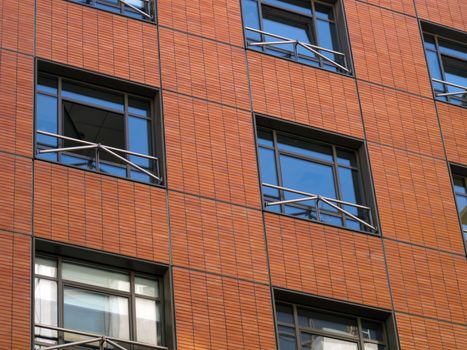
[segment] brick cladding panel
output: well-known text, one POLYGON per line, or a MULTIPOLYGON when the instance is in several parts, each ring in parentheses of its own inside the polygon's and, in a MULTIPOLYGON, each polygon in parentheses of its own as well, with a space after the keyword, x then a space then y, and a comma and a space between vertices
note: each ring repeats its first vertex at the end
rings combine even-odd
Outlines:
POLYGON ((268 275, 262 217, 260 211, 245 208, 228 204, 171 192, 170 196, 171 228, 173 259, 173 264, 249 280, 263 282, 268 282, 268 275))
POLYGON ((168 179, 169 188, 235 203, 256 207, 260 207, 260 196, 258 186, 258 176, 252 118, 251 113, 167 92, 164 95, 164 113, 166 140, 168 179))
POLYGON ((0 48, 3 48, 27 54, 33 54, 34 50, 34 6, 35 0, 26 0, 22 1, 14 0, 2 0, 0 3, 0 48))
POLYGON ((159 86, 159 68, 157 44, 157 27, 153 24, 137 21, 113 14, 66 1, 48 0, 37 0, 37 53, 38 57, 113 76, 154 86, 159 86))
POLYGON ((381 242, 379 238, 338 229, 323 225, 310 223, 273 214, 266 214, 266 226, 268 241, 268 248, 273 285, 318 295, 385 308, 391 308, 390 299, 381 242))
POLYGON ((243 49, 205 39, 171 30, 160 28, 160 37, 161 59, 163 82, 163 87, 169 90, 245 109, 249 109, 250 105, 245 57, 243 49))
POLYGON ((346 77, 285 60, 279 59, 266 55, 249 51, 248 58, 254 111, 260 113, 307 125, 358 137, 363 137, 363 130, 355 84, 354 80, 346 77))
POLYGON ((388 266, 395 307, 396 310, 412 314, 435 318, 465 325, 467 320, 467 295, 465 291, 467 287, 467 263, 464 256, 458 256, 424 248, 411 246, 386 240, 385 243, 388 266))
POLYGON ((467 31, 467 8, 465 0, 445 0, 441 1, 437 0, 414 0, 416 7, 418 16, 422 19, 431 21, 437 23, 460 30, 467 31))
POLYGON ((449 174, 445 161, 370 143, 369 148, 379 214, 383 235, 403 241, 440 249, 459 254, 465 254, 449 174))
POLYGON ((409 15, 415 16, 415 9, 413 0, 359 0, 359 1, 382 7, 409 15))
POLYGON ((269 288, 266 286, 233 279, 175 268, 174 273, 174 287, 176 311, 177 335, 178 350, 219 349, 251 350, 249 349, 267 350, 276 349, 270 294, 269 288))
POLYGON ((381 84, 428 97, 432 97, 432 92, 424 55, 424 51, 417 20, 414 18, 352 0, 345 1, 347 20, 352 48, 354 62, 357 78, 381 84))
POLYGON ((439 117, 443 135, 448 160, 452 162, 467 165, 467 109, 439 102, 437 104, 439 117))
POLYGON ((165 190, 133 182, 40 161, 35 161, 35 167, 34 228, 36 236, 140 258, 162 262, 168 262, 168 228, 165 190))
POLYGON ((243 46, 243 33, 240 4, 240 1, 224 0, 213 1, 195 0, 158 0, 158 23, 162 26, 167 26, 179 30, 239 46, 243 46))
POLYGON ((0 349, 17 350, 30 349, 30 339, 31 325, 30 321, 31 311, 31 297, 30 286, 31 278, 30 274, 31 268, 31 239, 27 236, 0 231, 0 300, 0 349))
POLYGON ((33 76, 33 59, 29 56, 24 55, 5 50, 0 50, 0 150, 25 156, 32 156, 33 104, 33 93, 34 89, 33 76))

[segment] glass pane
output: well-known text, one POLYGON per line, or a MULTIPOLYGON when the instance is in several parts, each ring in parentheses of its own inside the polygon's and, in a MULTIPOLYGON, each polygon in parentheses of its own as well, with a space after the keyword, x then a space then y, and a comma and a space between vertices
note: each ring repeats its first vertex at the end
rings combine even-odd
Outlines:
POLYGON ((322 313, 311 310, 300 309, 298 310, 299 322, 300 326, 304 328, 308 328, 331 332, 338 334, 350 336, 358 336, 358 328, 356 319, 353 319, 331 314, 322 313))
POLYGON ((281 7, 285 9, 293 11, 297 11, 305 14, 310 15, 312 14, 311 3, 311 1, 307 0, 263 0, 264 5, 265 4, 269 4, 281 7))
POLYGON ((148 183, 151 183, 155 181, 155 179, 144 173, 136 170, 132 170, 131 169, 130 174, 131 179, 133 179, 137 181, 148 183))
POLYGON ((94 160, 95 159, 89 159, 84 157, 74 156, 62 153, 61 158, 61 163, 86 169, 95 170, 96 168, 96 164, 94 160))
POLYGON ((96 292, 87 291, 69 287, 64 287, 64 327, 71 329, 78 330, 125 339, 129 339, 129 312, 128 299, 121 297, 96 293, 96 292))
POLYGON ((57 84, 58 86, 57 78, 41 75, 38 76, 37 85, 37 91, 41 92, 45 92, 50 94, 57 95, 57 84))
POLYGON ((123 95, 114 93, 107 91, 79 84, 64 80, 62 88, 62 97, 69 98, 82 102, 82 103, 95 105, 100 107, 113 109, 123 113, 124 111, 124 102, 123 95))
POLYGON ((287 323, 293 325, 294 325, 294 322, 293 309, 291 306, 282 304, 277 304, 276 307, 276 311, 277 321, 283 323, 287 323))
POLYGON ((141 277, 135 277, 135 293, 141 295, 152 297, 159 297, 159 288, 158 281, 141 277))
MULTIPOLYGON (((352 170, 348 168, 338 167, 340 187, 342 197, 341 199, 347 202, 361 204, 361 200, 359 192, 359 178, 357 170, 352 170)), ((351 214, 358 215, 358 209, 354 207, 350 206, 346 206, 345 210, 349 211, 351 214)))
MULTIPOLYGON (((128 150, 138 153, 146 155, 150 155, 151 151, 151 140, 150 121, 142 118, 128 117, 128 137, 129 141, 128 150)), ((145 168, 149 168, 151 164, 151 160, 142 157, 134 156, 129 156, 129 160, 140 166, 145 168)))
MULTIPOLYGON (((258 4, 256 0, 243 0, 242 2, 243 18, 245 27, 255 28, 256 29, 260 29, 259 14, 258 8, 258 4)), ((255 32, 247 31, 247 38, 254 41, 261 41, 261 35, 255 32)))
MULTIPOLYGON (((427 50, 426 53, 431 77, 439 80, 443 80, 440 68, 440 65, 439 58, 436 52, 427 50)), ((444 89, 443 84, 434 82, 434 87, 436 91, 440 92, 444 91, 444 89)))
POLYGON ((383 331, 382 324, 380 323, 364 320, 362 320, 362 334, 364 339, 373 340, 383 341, 383 331))
POLYGON ((328 6, 323 4, 315 3, 315 7, 317 18, 328 20, 334 20, 334 12, 332 6, 328 6))
POLYGON ((136 310, 136 316, 137 338, 138 341, 150 344, 156 345, 161 343, 161 336, 160 311, 155 301, 139 298, 135 298, 136 310))
POLYGON ((126 168, 127 167, 114 165, 103 163, 105 162, 100 162, 99 165, 100 169, 99 170, 104 173, 122 177, 127 177, 126 168))
POLYGON ((40 257, 36 257, 35 260, 35 274, 40 275, 51 277, 57 277, 57 262, 53 259, 49 259, 40 257))
POLYGON ((459 216, 461 220, 462 225, 467 225, 467 196, 457 195, 456 198, 458 210, 459 212, 459 216))
POLYGON ((435 39, 434 38, 432 35, 424 33, 423 35, 424 39, 425 48, 428 49, 436 51, 435 39))
MULTIPOLYGON (((320 221, 333 225, 340 226, 342 226, 342 221, 341 217, 339 217, 332 215, 324 214, 322 211, 320 214, 320 221)), ((328 209, 327 207, 326 209, 328 209)))
POLYGON ((358 350, 358 347, 357 343, 326 337, 312 335, 310 334, 302 333, 301 336, 302 350, 358 350))
MULTIPOLYGON (((58 315, 57 306, 57 283, 46 279, 36 278, 35 281, 35 300, 34 311, 35 323, 40 324, 53 326, 57 326, 58 315)), ((56 337, 56 333, 55 331, 42 328, 35 328, 35 335, 38 335, 46 337, 56 337)))
POLYGON ((467 47, 457 43, 450 41, 442 39, 439 39, 439 47, 440 51, 443 55, 447 55, 454 56, 462 60, 467 61, 467 47))
MULTIPOLYGON (((309 161, 303 160, 298 158, 282 155, 280 158, 281 164, 282 178, 284 187, 312 194, 318 194, 327 197, 336 198, 333 171, 331 166, 324 165, 309 161)), ((286 193, 286 199, 299 198, 303 198, 304 196, 290 193, 286 193)), ((307 204, 303 202, 302 204, 307 204)))
MULTIPOLYGON (((260 147, 259 150, 259 158, 261 179, 262 183, 265 183, 274 185, 278 185, 276 169, 276 165, 274 151, 260 147)), ((275 189, 269 187, 263 186, 263 194, 270 197, 279 198, 279 191, 275 189)))
POLYGON ((263 146, 273 147, 273 141, 272 132, 268 130, 258 128, 257 133, 258 141, 258 145, 263 146))
MULTIPOLYGON (((460 86, 467 87, 467 61, 464 61, 444 56, 442 57, 445 73, 446 81, 460 86)), ((467 105, 467 94, 462 95, 461 94, 450 97, 462 100, 464 105, 467 105)), ((449 92, 461 92, 465 91, 464 89, 447 85, 446 86, 449 92)))
POLYGON ((129 100, 128 113, 131 114, 148 118, 150 117, 150 105, 149 101, 130 97, 129 100))
POLYGON ((112 271, 99 269, 91 267, 64 262, 62 266, 62 275, 63 279, 96 286, 114 289, 127 292, 130 292, 130 282, 129 275, 112 271))
POLYGON ((357 167, 357 161, 355 152, 342 150, 343 149, 337 149, 337 162, 341 165, 355 167, 357 167))
POLYGON ((329 162, 333 162, 332 148, 329 146, 304 141, 300 139, 296 139, 282 135, 278 135, 279 149, 309 157, 318 159, 329 162))
MULTIPOLYGON (((312 206, 304 208, 290 205, 286 205, 284 206, 285 210, 284 209, 285 214, 305 219, 312 220, 316 220, 318 219, 316 215, 315 206, 315 204, 312 206)), ((310 202, 307 202, 308 205, 311 205, 310 202)))
MULTIPOLYGON (((57 104, 58 106, 57 98, 41 94, 37 94, 36 101, 36 126, 37 130, 45 131, 51 133, 58 134, 58 127, 57 104)), ((58 147, 58 143, 57 138, 53 137, 37 134, 37 143, 43 145, 54 147, 58 147)))
MULTIPOLYGON (((337 36, 335 26, 335 24, 327 21, 321 20, 317 20, 318 46, 329 49, 337 51, 339 50, 337 36)), ((321 50, 320 53, 332 60, 337 62, 341 58, 337 55, 321 50)))
POLYGON ((297 348, 296 340, 295 329, 290 327, 278 326, 279 340, 279 349, 282 350, 296 350, 297 348))
POLYGON ((383 345, 382 345, 371 343, 365 343, 364 346, 364 350, 384 350, 387 348, 383 345))
POLYGON ((463 177, 455 176, 453 178, 455 192, 458 193, 463 194, 467 194, 467 187, 465 184, 465 180, 463 177))

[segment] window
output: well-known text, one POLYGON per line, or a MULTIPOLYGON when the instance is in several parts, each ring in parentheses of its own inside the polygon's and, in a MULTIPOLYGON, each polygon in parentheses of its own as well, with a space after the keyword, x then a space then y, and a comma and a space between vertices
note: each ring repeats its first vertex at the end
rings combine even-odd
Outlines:
POLYGON ((344 73, 350 73, 349 55, 343 52, 349 52, 346 46, 347 41, 342 31, 338 26, 338 22, 342 22, 339 9, 334 2, 309 0, 242 0, 246 40, 249 48, 262 51, 272 55, 295 60, 303 63, 333 71, 344 73))
POLYGON ((445 29, 440 29, 431 25, 423 24, 422 27, 424 31, 423 35, 426 54, 436 99, 465 107, 467 107, 467 36, 452 32, 445 29))
POLYGON ((104 341, 104 349, 118 348, 112 342, 124 347, 128 346, 130 341, 147 344, 147 346, 139 345, 136 349, 164 349, 163 310, 161 301, 163 297, 162 278, 158 276, 143 274, 133 271, 115 269, 71 259, 46 255, 37 255, 35 259, 35 305, 34 309, 35 327, 35 340, 36 348, 52 346, 58 344, 82 341, 86 345, 92 345, 104 341), (95 338, 108 335, 110 341, 95 338), (68 330, 63 331, 57 327, 68 330))
POLYGON ((38 158, 57 162, 86 169, 149 183, 161 183, 159 158, 153 155, 157 152, 155 132, 159 127, 155 122, 154 98, 142 97, 89 84, 79 81, 39 72, 36 89, 36 152, 38 158))
POLYGON ((360 155, 356 150, 283 132, 260 126, 257 130, 258 140, 258 151, 263 197, 266 210, 306 219, 318 221, 355 230, 376 232, 370 207, 365 206, 366 197, 364 189, 360 155))
MULTIPOLYGON (((461 175, 461 172, 459 170, 458 174, 453 174, 453 179, 454 189, 459 218, 461 223, 463 236, 466 248, 467 248, 467 175, 461 175)), ((466 171, 464 168, 464 174, 466 171)))
POLYGON ((151 21, 155 21, 155 0, 69 0, 76 3, 84 4, 111 12, 122 14, 131 17, 151 21))
POLYGON ((384 323, 378 320, 375 320, 352 316, 346 314, 334 313, 302 306, 290 303, 276 302, 276 314, 279 345, 279 350, 388 350, 388 342, 384 323))

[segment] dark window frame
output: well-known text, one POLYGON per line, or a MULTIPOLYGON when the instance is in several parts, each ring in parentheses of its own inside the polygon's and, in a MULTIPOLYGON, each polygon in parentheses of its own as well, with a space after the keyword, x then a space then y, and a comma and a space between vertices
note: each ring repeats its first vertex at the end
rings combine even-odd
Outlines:
MULTIPOLYGON (((36 106, 35 115, 36 131, 38 118, 37 101, 38 95, 42 95, 56 98, 57 102, 57 135, 65 135, 64 124, 64 103, 68 102, 102 111, 113 113, 122 116, 124 125, 123 129, 125 146, 123 149, 128 150, 130 144, 129 139, 129 117, 145 120, 149 123, 150 142, 148 155, 157 157, 158 161, 149 161, 153 165, 147 170, 154 171, 162 181, 157 181, 151 178, 147 181, 140 180, 131 176, 133 169, 130 165, 106 160, 100 160, 104 164, 116 167, 125 170, 125 177, 112 173, 101 171, 98 156, 88 157, 72 152, 64 152, 66 156, 82 159, 90 164, 91 167, 87 166, 77 166, 62 161, 62 152, 56 152, 56 159, 48 159, 45 157, 40 157, 38 153, 39 150, 51 148, 50 146, 40 144, 36 135, 35 146, 35 155, 39 159, 77 168, 126 179, 153 185, 163 185, 164 181, 162 154, 161 146, 162 140, 162 130, 161 119, 157 105, 158 92, 154 92, 152 98, 146 95, 130 92, 126 89, 119 90, 103 85, 93 83, 73 77, 68 77, 67 74, 57 74, 51 73, 49 67, 45 70, 38 70, 38 75, 35 93, 35 102, 36 106), (64 81, 91 89, 96 91, 100 91, 122 96, 123 100, 123 111, 113 109, 107 106, 97 105, 89 102, 85 102, 68 97, 62 96, 62 86, 64 81), (143 100, 149 104, 149 115, 145 117, 141 115, 136 115, 129 112, 129 99, 143 100), (57 84, 56 90, 56 94, 38 89, 39 77, 43 77, 56 80, 57 84)), ((58 147, 64 147, 64 141, 56 138, 58 147)))
POLYGON ((464 225, 463 225, 461 216, 460 216, 462 208, 463 209, 467 210, 467 206, 460 208, 458 204, 458 197, 462 197, 467 199, 467 168, 462 166, 451 164, 450 168, 451 168, 452 181, 455 204, 463 241, 466 254, 467 254, 467 229, 464 229, 464 225), (456 178, 460 180, 463 184, 466 193, 456 192, 455 180, 456 178))
POLYGON ((386 324, 380 320, 358 316, 351 314, 327 310, 320 308, 307 306, 291 302, 280 300, 275 300, 275 309, 277 309, 277 305, 285 305, 292 308, 294 324, 290 324, 278 321, 277 312, 276 310, 276 329, 278 341, 280 345, 280 335, 279 326, 291 328, 295 329, 295 337, 297 346, 297 350, 302 349, 301 338, 302 333, 346 341, 352 342, 357 344, 358 350, 365 350, 364 344, 368 343, 381 345, 388 349, 388 331, 386 328, 386 324), (298 315, 298 309, 304 310, 308 310, 326 315, 332 315, 344 318, 355 320, 358 328, 358 336, 344 335, 340 335, 335 332, 322 330, 313 328, 307 328, 300 326, 298 315), (380 324, 383 332, 383 341, 364 339, 363 334, 362 322, 367 321, 380 324))
MULTIPOLYGON (((138 298, 155 301, 156 305, 160 308, 160 331, 161 343, 153 346, 164 346, 167 344, 166 335, 166 329, 164 320, 166 319, 164 303, 165 298, 164 283, 163 277, 159 274, 155 275, 144 272, 140 272, 133 269, 127 269, 99 264, 79 259, 42 252, 36 252, 35 258, 42 258, 55 261, 57 274, 55 277, 37 274, 33 268, 33 279, 34 287, 36 279, 42 279, 56 282, 57 290, 57 327, 64 328, 64 289, 68 287, 104 295, 108 295, 126 298, 128 299, 129 331, 130 341, 137 341, 136 298, 138 298), (63 263, 69 263, 82 266, 89 267, 105 271, 115 272, 129 275, 130 291, 128 292, 118 290, 64 279, 62 275, 62 269, 63 263), (135 278, 140 277, 147 279, 157 281, 158 293, 158 297, 151 297, 135 293, 135 278)), ((57 332, 57 338, 51 338, 50 340, 56 339, 58 344, 64 344, 64 332, 57 332)), ((44 339, 48 337, 40 335, 34 335, 33 344, 38 337, 44 339)))

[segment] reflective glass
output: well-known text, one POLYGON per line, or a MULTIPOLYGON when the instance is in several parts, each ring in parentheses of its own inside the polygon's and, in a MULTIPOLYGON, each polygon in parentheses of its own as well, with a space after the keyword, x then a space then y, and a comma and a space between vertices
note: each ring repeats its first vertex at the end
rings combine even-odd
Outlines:
POLYGON ((282 8, 293 11, 297 11, 305 14, 310 15, 312 14, 311 1, 307 0, 263 0, 264 5, 265 4, 269 4, 281 7, 282 8))
POLYGON ((41 75, 38 76, 37 85, 37 91, 39 92, 43 92, 55 95, 56 97, 57 93, 57 88, 58 82, 57 78, 41 75))
POLYGON ((273 147, 273 141, 272 132, 268 130, 258 128, 257 133, 258 140, 258 144, 261 146, 264 146, 273 147))
POLYGON ((450 41, 439 38, 439 49, 442 54, 456 57, 462 60, 467 61, 467 47, 457 43, 450 41))
MULTIPOLYGON (((138 153, 146 155, 150 155, 151 145, 151 140, 150 121, 145 119, 133 117, 128 117, 128 137, 129 141, 128 150, 138 153)), ((151 161, 145 158, 136 156, 129 156, 129 160, 142 167, 147 168, 150 166, 151 161)))
MULTIPOLYGON (((445 74, 446 80, 447 81, 454 84, 467 87, 467 61, 464 61, 444 56, 442 57, 445 74)), ((447 85, 448 90, 452 92, 459 91, 464 91, 464 89, 459 88, 447 85)), ((459 95, 460 99, 463 96, 459 95)))
POLYGON ((90 104, 98 106, 104 108, 109 108, 124 113, 124 102, 123 95, 114 93, 104 90, 98 89, 64 80, 63 79, 62 93, 62 97, 69 98, 82 102, 86 104, 90 104))
POLYGON ((62 153, 61 156, 61 163, 85 169, 95 170, 96 168, 96 164, 93 156, 93 159, 91 159, 75 156, 70 156, 72 155, 62 153))
POLYGON ((383 331, 381 323, 374 322, 365 320, 362 320, 362 334, 364 339, 373 340, 383 341, 383 331))
POLYGON ((364 346, 364 350, 384 350, 387 348, 383 345, 382 345, 371 343, 365 343, 364 346))
MULTIPOLYGON (((52 326, 57 326, 58 315, 57 306, 57 283, 46 279, 36 278, 35 281, 35 296, 34 313, 35 323, 52 326)), ((43 328, 35 328, 35 334, 37 335, 47 337, 56 337, 56 331, 50 330, 43 328)))
POLYGON ((341 217, 338 217, 333 215, 329 215, 322 212, 320 214, 320 221, 333 225, 340 226, 342 226, 342 221, 341 217))
MULTIPOLYGON (((58 105, 57 98, 46 95, 41 94, 37 94, 36 101, 36 126, 37 130, 44 131, 56 134, 58 133, 58 115, 57 117, 58 105)), ((38 144, 54 147, 58 147, 58 142, 57 138, 43 135, 37 134, 37 139, 38 144)))
POLYGON ((57 264, 56 260, 39 257, 35 257, 35 274, 40 275, 56 278, 57 276, 57 264))
POLYGON ((130 282, 129 275, 117 272, 107 270, 103 270, 87 266, 74 264, 66 262, 64 262, 62 266, 62 275, 63 279, 69 280, 91 285, 114 289, 129 292, 130 290, 130 282))
POLYGON ((465 179, 462 177, 454 176, 453 180, 454 184, 454 188, 456 193, 465 194, 467 194, 467 187, 465 183, 465 179))
POLYGON ((155 344, 155 345, 160 343, 160 319, 159 310, 154 300, 150 300, 139 298, 135 298, 136 312, 136 317, 137 339, 138 341, 150 344, 155 344))
POLYGON ((158 297, 159 295, 159 290, 158 281, 141 277, 135 277, 135 293, 141 295, 152 297, 158 297))
POLYGON ((127 298, 103 294, 64 286, 64 327, 67 328, 111 336, 124 339, 129 339, 129 307, 127 298))
MULTIPOLYGON (((262 182, 267 184, 278 185, 276 169, 276 165, 274 151, 260 147, 259 150, 259 158, 261 178, 262 182)), ((263 186, 263 194, 272 197, 279 198, 279 191, 275 189, 263 186)))
POLYGON ((426 53, 427 53, 427 57, 430 73, 432 78, 436 78, 437 79, 442 80, 442 78, 439 59, 437 53, 433 51, 427 50, 426 53))
POLYGON ((276 309, 277 321, 283 323, 294 324, 293 308, 291 306, 282 304, 276 304, 276 309))
POLYGON ((306 203, 308 206, 307 208, 297 207, 299 206, 285 205, 284 208, 284 213, 292 216, 310 220, 316 220, 318 219, 316 215, 315 207, 316 203, 315 201, 311 201, 306 203))
MULTIPOLYGON (((355 203, 357 204, 361 203, 361 199, 360 199, 358 182, 359 180, 358 176, 358 172, 349 168, 339 167, 338 169, 340 185, 341 193, 341 199, 347 202, 355 203)), ((347 205, 345 209, 355 215, 357 214, 357 208, 347 205)))
POLYGON ((296 139, 282 135, 278 135, 279 150, 282 150, 306 156, 312 158, 323 160, 329 162, 333 162, 332 148, 329 146, 307 142, 300 139, 296 139))
POLYGON ((144 173, 137 170, 131 170, 130 173, 130 178, 141 182, 150 183, 154 181, 153 178, 148 175, 144 174, 144 173))
POLYGON ((459 216, 461 220, 462 225, 467 225, 467 196, 459 195, 457 195, 456 198, 457 205, 459 212, 459 216))
POLYGON ((424 40, 425 48, 428 49, 436 51, 435 39, 434 38, 432 35, 425 33, 423 34, 424 40))
POLYGON ((319 336, 303 333, 301 333, 301 338, 302 350, 358 350, 358 346, 357 343, 327 337, 319 336))
POLYGON ((145 100, 137 99, 138 98, 129 97, 128 113, 134 115, 149 118, 150 114, 150 105, 149 101, 145 100))
MULTIPOLYGON (((244 21, 245 27, 248 27, 257 29, 261 29, 258 8, 258 4, 256 0, 242 0, 243 19, 244 21)), ((247 31, 247 39, 254 41, 261 41, 261 34, 250 31, 247 31)), ((256 47, 251 47, 254 48, 256 47)))
POLYGON ((348 151, 340 149, 337 149, 336 154, 337 152, 337 162, 341 165, 355 167, 357 167, 357 161, 355 152, 348 151))
POLYGON ((334 20, 334 12, 332 7, 323 4, 315 3, 315 7, 317 18, 328 20, 334 20))
POLYGON ((358 336, 358 328, 356 319, 353 319, 331 314, 322 313, 311 310, 299 309, 298 311, 299 323, 301 327, 305 328, 318 329, 323 331, 327 331, 343 335, 358 336))
POLYGON ((297 348, 295 330, 294 328, 282 326, 278 326, 279 340, 279 349, 282 350, 296 350, 297 348))
MULTIPOLYGON (((318 46, 329 49, 333 50, 337 50, 338 45, 337 44, 337 37, 334 23, 329 22, 322 20, 317 20, 316 23, 317 23, 318 41, 318 46)), ((320 53, 334 61, 337 59, 336 55, 325 51, 321 51, 320 53)))
POLYGON ((99 170, 104 173, 117 176, 124 177, 126 176, 126 167, 122 166, 113 165, 102 162, 100 162, 99 165, 99 170))

